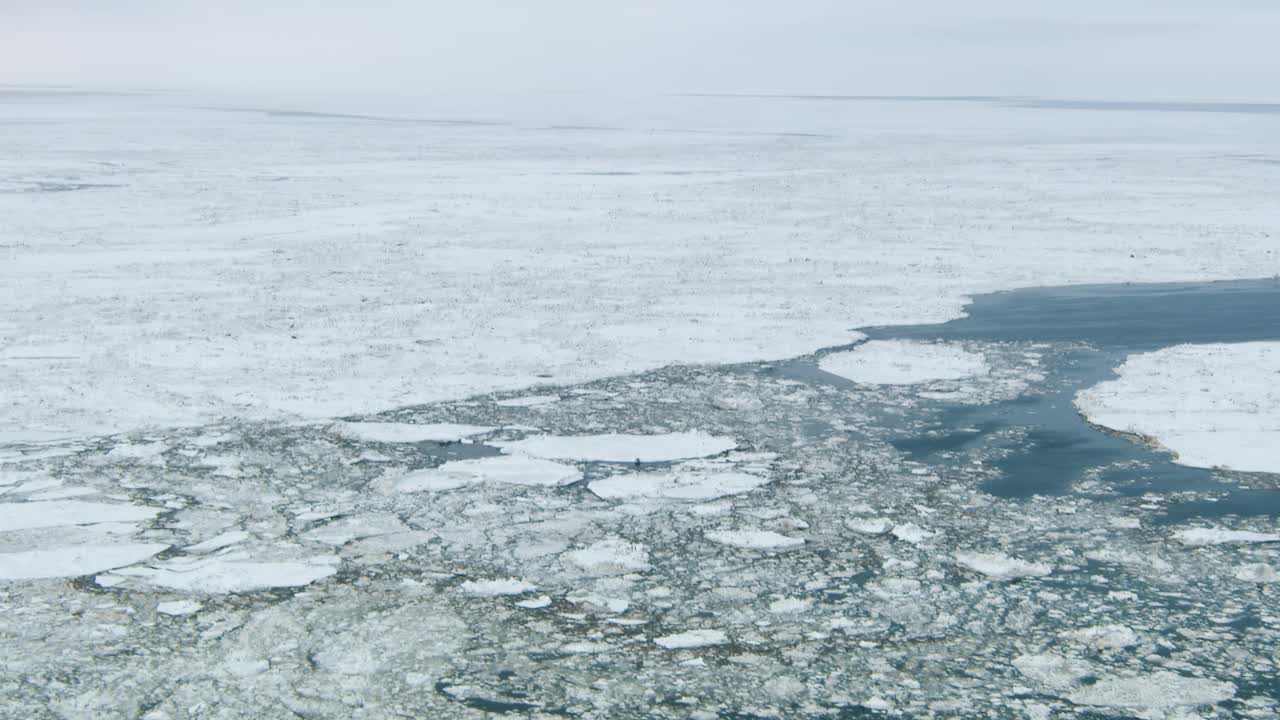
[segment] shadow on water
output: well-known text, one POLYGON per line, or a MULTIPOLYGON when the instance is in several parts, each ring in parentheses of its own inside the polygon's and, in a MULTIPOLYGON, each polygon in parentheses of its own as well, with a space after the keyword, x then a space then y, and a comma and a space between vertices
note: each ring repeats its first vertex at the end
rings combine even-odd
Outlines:
POLYGON ((1170 455, 1092 426, 1079 415, 1073 404, 1075 393, 1111 378, 1128 355, 1185 343, 1228 343, 1280 340, 1280 280, 1263 280, 1178 284, 1105 285, 1026 289, 976 297, 968 308, 968 316, 942 324, 863 329, 869 339, 902 339, 1044 344, 1040 368, 1046 379, 1031 393, 1013 400, 978 406, 941 402, 926 403, 930 419, 925 428, 895 438, 893 444, 914 459, 942 464, 972 450, 990 450, 1001 475, 984 486, 998 496, 1023 497, 1035 494, 1068 494, 1079 480, 1092 477, 1107 482, 1128 496, 1154 492, 1197 491, 1219 493, 1217 500, 1178 503, 1169 508, 1168 521, 1227 514, 1280 516, 1280 490, 1245 490, 1216 478, 1212 471, 1174 464, 1170 455))

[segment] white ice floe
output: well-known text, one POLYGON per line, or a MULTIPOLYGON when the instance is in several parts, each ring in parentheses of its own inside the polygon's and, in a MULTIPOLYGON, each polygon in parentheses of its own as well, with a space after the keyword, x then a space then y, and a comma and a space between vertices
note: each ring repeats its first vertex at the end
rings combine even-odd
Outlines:
POLYGON ((581 472, 572 465, 521 455, 503 455, 447 462, 438 467, 411 472, 394 481, 394 489, 404 492, 449 490, 487 482, 503 484, 534 486, 558 486, 570 484, 581 479, 581 472))
POLYGON ((804 539, 786 536, 773 531, 741 529, 742 530, 716 530, 705 533, 705 537, 715 543, 744 549, 761 550, 767 550, 797 547, 804 544, 804 539))
POLYGON ((535 585, 516 578, 499 578, 495 579, 475 580, 464 581, 459 587, 464 594, 476 597, 491 597, 520 595, 531 592, 537 589, 535 585))
MULTIPOLYGON (((859 109, 830 124, 831 104, 790 104, 786 116, 751 111, 726 121, 708 119, 703 105, 662 107, 666 127, 717 129, 719 133, 622 133, 611 164, 650 163, 694 171, 681 182, 562 184, 565 152, 587 164, 601 145, 597 131, 529 133, 517 107, 498 113, 517 121, 456 148, 449 161, 458 183, 438 183, 437 165, 407 163, 406 136, 377 123, 353 124, 340 133, 306 119, 279 118, 265 126, 256 114, 150 107, 146 98, 109 100, 130 106, 104 108, 96 98, 31 101, 84 143, 71 160, 42 123, 6 126, 6 179, 92 171, 102 186, 55 206, 54 195, 9 192, 0 197, 0 236, 42 239, 8 246, 0 271, 0 314, 7 339, 0 395, 11 401, 0 420, 0 438, 99 435, 116 429, 198 423, 217 417, 319 418, 631 373, 683 362, 718 363, 788 357, 855 339, 854 327, 943 321, 960 315, 967 296, 1029 284, 1254 277, 1276 273, 1273 168, 1241 160, 1269 149, 1271 127, 1239 128, 1213 136, 1213 154, 1194 159, 1204 177, 1231 177, 1231 192, 1215 193, 1148 153, 1094 154, 1078 133, 1079 112, 1034 113, 1034 121, 987 108, 1002 132, 975 136, 969 115, 901 113, 928 130, 869 144, 862 140, 886 127, 859 109), (832 131, 819 159, 810 144, 736 132, 766 115, 794 130, 832 131), (363 173, 358 182, 336 183, 332 158, 340 154, 363 173), (216 136, 226 139, 219 158, 200 156, 191 138, 216 136), (745 151, 759 158, 771 179, 732 167, 745 151), (867 202, 852 208, 840 188, 865 182, 867 202), (1075 193, 1069 203, 1028 202, 1040 192, 1075 193), (606 212, 615 231, 603 247, 595 218, 606 212), (302 159, 290 141, 302 137, 317 153, 302 159), (1118 196, 1110 178, 1142 178, 1118 196), (262 177, 287 167, 287 182, 262 184, 262 177), (666 213, 652 212, 655 191, 669 200, 666 213), (144 159, 129 152, 141 142, 155 150, 144 159), (490 160, 500 152, 527 173, 490 160), (811 208, 797 215, 795 197, 805 197, 811 208), (529 237, 555 237, 555 244, 527 242, 529 237)), ((1201 120, 1160 113, 1161 123, 1109 124, 1109 142, 1182 144, 1201 120)), ((448 142, 456 128, 414 128, 430 143, 448 142)))
POLYGON ((354 540, 408 531, 410 528, 396 516, 391 514, 367 514, 341 518, 312 529, 302 534, 303 539, 333 546, 340 546, 354 540))
POLYGON ((727 636, 722 630, 706 629, 692 630, 679 633, 655 638, 654 642, 662 648, 671 650, 699 648, 722 645, 728 642, 727 636))
POLYGON ((466 438, 491 432, 498 428, 465 424, 443 423, 419 424, 395 422, 337 422, 330 426, 331 431, 343 438, 355 441, 385 443, 452 442, 460 441, 466 438))
POLYGON ((1177 463, 1200 467, 1221 467, 1239 471, 1280 473, 1280 353, 1280 342, 1258 342, 1234 344, 1182 345, 1131 356, 1118 368, 1118 378, 1079 392, 1074 403, 1091 422, 1119 431, 1149 437, 1175 454, 1177 463))
POLYGON ((1217 528, 1191 528, 1176 531, 1172 534, 1172 538, 1184 545, 1192 547, 1280 542, 1280 534, 1264 533, 1252 531, 1233 530, 1217 528))
POLYGON ((1125 677, 1105 677, 1092 684, 1079 686, 1066 694, 1067 699, 1079 705, 1140 710, 1156 710, 1216 704, 1230 699, 1235 695, 1236 687, 1230 682, 1183 676, 1168 671, 1159 671, 1150 674, 1125 677))
POLYGON ((808 610, 813 604, 811 600, 800 598, 782 598, 772 601, 769 605, 769 609, 771 613, 780 614, 793 614, 802 613, 808 610))
POLYGON ((505 407, 535 407, 555 403, 559 401, 560 397, 556 395, 530 395, 494 401, 494 405, 505 407))
POLYGON ((53 500, 45 501, 0 504, 0 532, 5 531, 102 523, 132 522, 152 519, 162 511, 158 508, 112 503, 89 502, 74 500, 53 500))
POLYGON ((650 569, 648 549, 642 544, 629 542, 619 538, 610 538, 593 543, 586 547, 564 553, 561 557, 565 564, 587 575, 594 576, 620 575, 635 572, 642 572, 650 569))
POLYGON ((580 641, 566 644, 560 647, 560 652, 564 654, 574 655, 583 654, 596 654, 608 652, 613 649, 613 646, 607 643, 603 643, 586 641, 580 641))
POLYGON ((536 436, 517 441, 499 442, 492 443, 507 451, 551 459, 612 462, 664 462, 712 456, 731 450, 737 446, 737 441, 729 437, 716 436, 700 431, 648 435, 611 433, 607 434, 572 436, 536 436))
POLYGON ((240 530, 234 530, 221 533, 208 539, 183 548, 184 552, 195 554, 201 554, 210 553, 242 542, 252 537, 248 532, 240 530))
POLYGON ((156 607, 157 612, 164 615, 175 616, 187 616, 195 613, 202 609, 203 605, 197 601, 191 600, 177 600, 158 603, 156 607))
POLYGON ((215 557, 198 559, 178 558, 154 565, 122 568, 113 574, 137 579, 150 585, 181 591, 217 594, 251 592, 265 589, 303 586, 336 574, 340 560, 330 556, 320 556, 293 560, 259 561, 248 559, 215 557))
POLYGON ((1027 653, 1015 657, 1011 663, 1021 674, 1052 689, 1061 690, 1068 689, 1092 672, 1090 666, 1082 661, 1051 653, 1027 653))
POLYGON ((845 525, 848 529, 861 534, 876 536, 886 534, 893 526, 892 521, 887 518, 874 517, 864 518, 856 517, 845 520, 845 525))
POLYGON ((820 359, 819 366, 822 370, 862 384, 878 384, 901 385, 970 378, 989 374, 990 368, 983 355, 968 351, 956 344, 898 340, 877 340, 866 342, 848 351, 826 355, 820 359))
POLYGON ((767 484, 769 479, 760 475, 729 470, 715 469, 692 464, 658 472, 623 473, 590 482, 587 487, 600 498, 614 500, 626 500, 642 498, 677 500, 707 500, 745 493, 767 484))
POLYGON ((912 544, 921 544, 933 538, 938 533, 926 529, 919 526, 914 523, 902 523, 894 525, 891 532, 893 536, 899 539, 912 544))
POLYGON ((957 564, 987 577, 998 580, 1048 576, 1052 571, 1052 565, 1024 561, 998 553, 989 553, 961 551, 953 554, 957 564))
POLYGON ((0 553, 0 580, 17 580, 81 576, 122 567, 143 561, 168 548, 166 544, 144 543, 140 544, 86 544, 40 550, 0 553))
POLYGON ((1121 649, 1136 646, 1139 642, 1139 636, 1128 626, 1116 624, 1109 624, 1064 631, 1060 636, 1067 640, 1100 650, 1111 649, 1121 649))
POLYGON ((1234 577, 1239 580, 1250 582, 1269 583, 1273 583, 1280 582, 1280 573, 1276 568, 1264 563, 1250 563, 1239 566, 1235 571, 1234 577))
POLYGON ((548 607, 552 604, 551 598, 547 595, 540 595, 530 599, 518 601, 514 603, 515 606, 526 609, 540 609, 548 607))

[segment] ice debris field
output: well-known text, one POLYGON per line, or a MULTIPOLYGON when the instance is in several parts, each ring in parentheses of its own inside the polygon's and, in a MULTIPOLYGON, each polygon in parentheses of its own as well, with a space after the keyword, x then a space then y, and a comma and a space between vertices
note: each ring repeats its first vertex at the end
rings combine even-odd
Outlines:
POLYGON ((658 117, 592 123, 412 122, 191 107, 174 98, 88 98, 9 92, 0 150, 0 304, 0 640, 0 715, 27 718, 794 718, 1270 718, 1280 713, 1280 426, 1277 422, 1280 280, 1206 281, 1276 275, 1275 118, 1266 114, 1111 112, 956 104, 950 121, 909 103, 801 104, 802 124, 779 126, 773 99, 745 119, 712 98, 658 117))

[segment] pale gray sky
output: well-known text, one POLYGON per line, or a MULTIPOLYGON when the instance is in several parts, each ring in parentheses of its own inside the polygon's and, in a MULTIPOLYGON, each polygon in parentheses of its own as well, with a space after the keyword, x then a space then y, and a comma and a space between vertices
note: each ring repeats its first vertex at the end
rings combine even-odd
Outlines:
POLYGON ((655 0, 624 2, 605 0, 364 0, 0 0, 0 83, 45 83, 108 86, 363 92, 409 95, 446 90, 579 90, 795 92, 890 94, 1019 94, 1099 98, 1276 99, 1280 94, 1280 4, 1273 0, 970 0, 655 0))

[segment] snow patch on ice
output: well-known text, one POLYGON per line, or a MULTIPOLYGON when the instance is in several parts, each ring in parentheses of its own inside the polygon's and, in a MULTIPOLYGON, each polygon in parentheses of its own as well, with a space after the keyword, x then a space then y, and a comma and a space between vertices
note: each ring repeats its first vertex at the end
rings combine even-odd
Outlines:
POLYGON ((956 344, 898 340, 873 340, 862 344, 849 351, 829 354, 820 359, 819 366, 823 371, 863 384, 909 385, 942 380, 955 380, 990 374, 990 367, 983 355, 971 352, 956 344))

